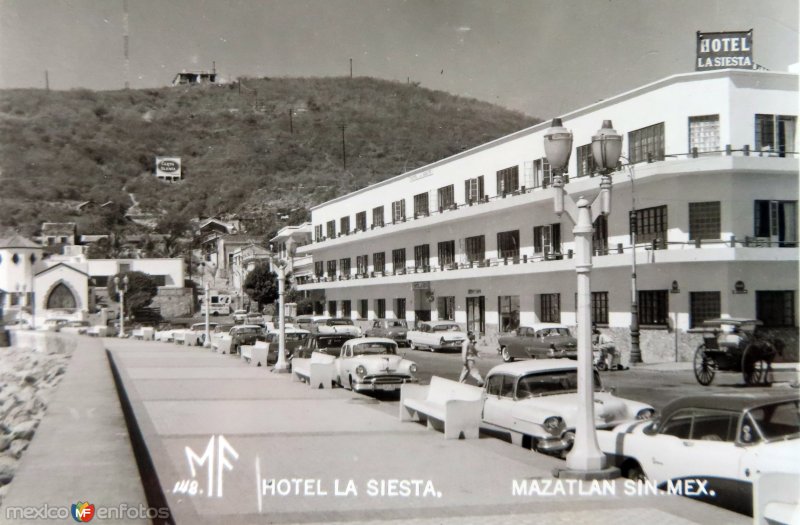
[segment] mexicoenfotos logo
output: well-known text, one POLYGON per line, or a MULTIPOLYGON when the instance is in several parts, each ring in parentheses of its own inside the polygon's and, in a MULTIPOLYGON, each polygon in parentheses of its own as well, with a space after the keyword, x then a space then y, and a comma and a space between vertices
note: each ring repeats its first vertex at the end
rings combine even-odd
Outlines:
POLYGON ((71 514, 73 518, 76 522, 88 522, 92 520, 95 514, 95 506, 86 502, 78 502, 78 503, 71 505, 71 514))

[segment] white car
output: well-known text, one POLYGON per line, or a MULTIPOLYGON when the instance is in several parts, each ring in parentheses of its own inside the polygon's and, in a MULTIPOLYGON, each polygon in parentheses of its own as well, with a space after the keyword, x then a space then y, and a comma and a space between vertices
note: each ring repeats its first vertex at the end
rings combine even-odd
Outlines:
POLYGON ((244 323, 246 319, 248 314, 248 310, 238 309, 240 310, 235 310, 232 315, 232 320, 233 318, 234 323, 244 323))
MULTIPOLYGON (((536 359, 498 365, 490 370, 485 381, 485 395, 482 425, 490 430, 511 435, 511 441, 547 454, 563 455, 572 448, 579 403, 577 388, 577 365, 575 361, 559 359, 536 359)), ((597 428, 605 429, 612 428, 624 422, 651 418, 654 413, 653 407, 647 404, 618 397, 602 389, 599 375, 595 371, 594 414, 597 428)))
POLYGON ((763 474, 784 473, 800 477, 800 441, 800 395, 796 392, 787 394, 714 394, 680 398, 667 405, 658 418, 648 422, 634 422, 621 425, 609 431, 598 432, 598 440, 601 450, 606 453, 629 479, 650 480, 662 488, 690 485, 693 490, 683 495, 693 495, 698 499, 748 515, 752 515, 753 485, 763 474))
POLYGON ((344 318, 324 318, 315 320, 314 320, 310 329, 312 333, 329 334, 348 334, 359 338, 362 334, 362 330, 350 319, 344 318))
POLYGON ((416 364, 397 355, 397 343, 390 339, 382 338, 357 338, 346 341, 342 347, 339 356, 335 361, 335 380, 339 385, 354 391, 398 391, 403 383, 418 383, 416 376, 417 368, 416 364))
POLYGON ((449 321, 420 322, 416 330, 408 330, 406 337, 410 345, 411 349, 428 349, 433 352, 437 350, 460 350, 461 346, 467 335, 456 322, 449 321))

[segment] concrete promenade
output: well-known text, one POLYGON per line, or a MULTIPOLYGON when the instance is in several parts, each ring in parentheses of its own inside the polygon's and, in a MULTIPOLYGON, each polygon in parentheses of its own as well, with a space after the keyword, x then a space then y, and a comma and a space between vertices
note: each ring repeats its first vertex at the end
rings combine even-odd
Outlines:
POLYGON ((500 523, 595 523, 646 522, 654 524, 717 523, 751 523, 748 518, 684 498, 662 495, 624 495, 626 484, 621 480, 596 492, 591 486, 571 487, 573 495, 546 494, 553 467, 563 467, 565 463, 493 438, 474 440, 445 440, 442 434, 415 423, 402 423, 380 404, 388 402, 342 390, 315 390, 266 369, 246 365, 234 356, 216 354, 202 348, 106 339, 156 475, 146 486, 151 495, 159 487, 176 523, 388 523, 394 521, 413 524, 500 523), (513 494, 514 483, 541 488, 540 494, 513 494))

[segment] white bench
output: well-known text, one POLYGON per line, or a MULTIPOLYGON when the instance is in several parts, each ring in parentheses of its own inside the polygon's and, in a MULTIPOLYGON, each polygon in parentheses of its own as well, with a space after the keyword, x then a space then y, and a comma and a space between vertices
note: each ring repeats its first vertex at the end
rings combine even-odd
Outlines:
POLYGON ((464 384, 433 375, 429 385, 403 384, 401 388, 401 395, 399 407, 399 416, 401 421, 419 421, 420 414, 426 416, 428 429, 434 429, 443 425, 444 438, 449 439, 458 439, 462 436, 466 439, 478 439, 483 401, 483 388, 464 384))
POLYGON ((256 341, 254 345, 240 345, 240 355, 241 359, 254 366, 267 366, 268 343, 261 341, 256 341))
POLYGON ((800 523, 800 478, 797 474, 783 473, 766 473, 761 475, 754 481, 753 496, 753 524, 758 525, 765 525, 773 523, 780 523, 795 524, 800 523))
POLYGON ((96 325, 89 327, 87 331, 87 335, 97 337, 106 337, 109 335, 110 331, 108 327, 103 325, 96 325))
POLYGON ((155 331, 153 327, 143 327, 132 330, 131 335, 133 339, 141 340, 145 340, 149 341, 154 339, 154 335, 155 331))
POLYGON ((315 388, 320 389, 331 388, 334 377, 335 361, 336 357, 318 352, 313 352, 310 358, 292 358, 292 378, 296 381, 303 381, 315 388))

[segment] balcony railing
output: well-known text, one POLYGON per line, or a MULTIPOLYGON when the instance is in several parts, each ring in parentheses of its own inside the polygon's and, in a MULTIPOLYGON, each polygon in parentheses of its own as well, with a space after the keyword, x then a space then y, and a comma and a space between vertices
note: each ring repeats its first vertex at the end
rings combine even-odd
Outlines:
MULTIPOLYGON (((410 216, 399 219, 394 219, 390 222, 382 224, 372 224, 369 229, 357 230, 337 233, 336 238, 374 230, 408 222, 427 219, 433 216, 449 213, 461 209, 484 204, 494 201, 518 196, 546 189, 550 186, 550 180, 540 180, 536 176, 532 187, 521 186, 518 190, 509 191, 493 196, 485 195, 480 199, 471 199, 461 204, 454 203, 449 206, 423 212, 417 212, 410 216)), ((711 156, 764 157, 783 157, 796 158, 800 157, 800 153, 787 151, 769 150, 758 151, 745 144, 741 149, 735 149, 729 144, 722 150, 699 152, 696 147, 692 152, 672 154, 665 154, 663 160, 658 160, 652 153, 639 163, 669 162, 670 160, 694 158, 711 156)), ((596 176, 594 174, 564 178, 566 183, 578 181, 596 176)), ((328 236, 313 240, 313 244, 329 240, 328 236)), ((621 165, 618 170, 622 169, 621 165)))

